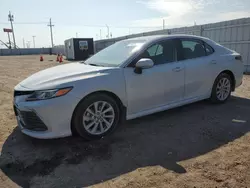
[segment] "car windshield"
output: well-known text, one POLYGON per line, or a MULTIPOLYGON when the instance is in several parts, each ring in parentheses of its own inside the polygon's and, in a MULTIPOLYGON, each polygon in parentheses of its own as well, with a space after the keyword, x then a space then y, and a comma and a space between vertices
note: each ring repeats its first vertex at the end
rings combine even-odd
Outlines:
POLYGON ((83 63, 92 65, 97 66, 117 67, 130 57, 133 53, 137 52, 146 41, 147 40, 125 40, 116 43, 102 50, 85 61, 86 62, 83 63))

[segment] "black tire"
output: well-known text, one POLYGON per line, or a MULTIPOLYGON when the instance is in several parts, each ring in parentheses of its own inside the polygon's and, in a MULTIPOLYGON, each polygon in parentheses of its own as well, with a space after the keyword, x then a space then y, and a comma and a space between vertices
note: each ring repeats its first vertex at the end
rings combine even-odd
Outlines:
POLYGON ((213 86, 211 95, 210 100, 212 103, 216 103, 218 104, 226 102, 230 97, 231 96, 232 88, 232 81, 231 77, 227 74, 225 73, 221 73, 216 79, 213 86), (220 100, 217 95, 216 90, 218 84, 221 79, 224 79, 222 78, 227 78, 229 80, 230 84, 230 90, 229 94, 224 100, 220 100))
POLYGON ((105 94, 93 94, 88 97, 80 102, 77 107, 75 111, 73 116, 72 123, 73 129, 75 129, 80 136, 88 140, 95 140, 103 138, 105 136, 110 134, 115 130, 119 123, 120 117, 120 113, 121 113, 118 105, 115 100, 111 97, 105 94), (89 106, 98 101, 104 101, 108 103, 113 107, 115 116, 114 120, 111 126, 105 133, 96 135, 94 134, 89 133, 85 128, 83 124, 83 116, 85 112, 89 106))

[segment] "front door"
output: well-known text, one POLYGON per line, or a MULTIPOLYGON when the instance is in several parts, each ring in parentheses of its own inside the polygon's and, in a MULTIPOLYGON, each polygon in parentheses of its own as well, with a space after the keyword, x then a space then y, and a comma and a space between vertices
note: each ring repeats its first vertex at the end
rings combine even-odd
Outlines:
POLYGON ((182 62, 176 62, 176 53, 175 42, 172 40, 166 40, 166 41, 155 44, 151 46, 140 55, 137 59, 138 60, 141 58, 149 58, 153 60, 154 64, 152 68, 142 70, 142 74, 136 74, 134 71, 134 67, 130 66, 124 69, 125 78, 126 82, 126 87, 128 103, 128 107, 127 111, 128 115, 130 115, 153 109, 164 105, 182 100, 184 93, 184 66, 182 62))

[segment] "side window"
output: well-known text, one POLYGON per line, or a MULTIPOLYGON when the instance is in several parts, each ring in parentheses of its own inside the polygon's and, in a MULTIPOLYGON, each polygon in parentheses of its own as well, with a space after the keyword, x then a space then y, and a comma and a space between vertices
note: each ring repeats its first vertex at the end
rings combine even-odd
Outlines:
POLYGON ((155 65, 158 65, 173 62, 176 60, 176 49, 173 41, 171 40, 167 40, 167 41, 157 44, 154 45, 150 47, 142 54, 141 58, 148 58, 152 59, 155 65))
POLYGON ((162 45, 158 45, 158 47, 155 55, 159 55, 163 54, 163 46, 162 45))
POLYGON ((162 51, 163 47, 159 44, 156 44, 150 47, 146 50, 148 54, 150 57, 155 57, 153 56, 159 55, 163 53, 162 51))
POLYGON ((192 50, 193 52, 195 47, 195 46, 197 43, 193 41, 187 41, 183 40, 182 43, 183 48, 188 48, 192 50))
POLYGON ((183 50, 183 53, 184 59, 189 59, 201 57, 206 56, 206 53, 205 48, 202 42, 201 41, 191 40, 185 40, 185 39, 181 41, 183 50))
POLYGON ((156 53, 158 46, 158 44, 157 44, 155 45, 154 45, 147 49, 147 52, 150 57, 154 56, 156 53))
POLYGON ((210 54, 214 53, 214 49, 210 46, 208 44, 204 43, 205 45, 206 55, 212 55, 210 54))

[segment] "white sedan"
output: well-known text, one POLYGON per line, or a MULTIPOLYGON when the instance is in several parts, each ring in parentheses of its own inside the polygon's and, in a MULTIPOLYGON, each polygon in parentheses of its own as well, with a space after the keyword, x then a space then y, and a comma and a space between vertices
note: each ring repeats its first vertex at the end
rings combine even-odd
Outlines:
POLYGON ((32 137, 44 139, 70 136, 75 133, 89 140, 98 139, 111 133, 120 124, 123 119, 132 119, 209 98, 213 103, 224 103, 230 96, 232 91, 242 83, 243 71, 243 65, 241 55, 206 38, 186 35, 171 35, 169 36, 152 36, 129 39, 118 42, 106 48, 83 62, 61 65, 41 71, 29 77, 17 85, 14 92, 14 108, 18 123, 22 132, 32 137))

